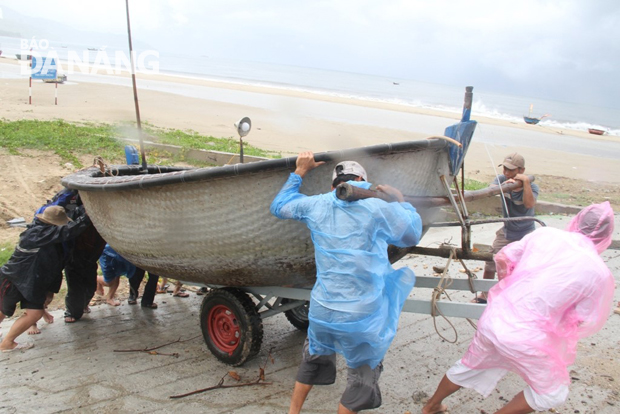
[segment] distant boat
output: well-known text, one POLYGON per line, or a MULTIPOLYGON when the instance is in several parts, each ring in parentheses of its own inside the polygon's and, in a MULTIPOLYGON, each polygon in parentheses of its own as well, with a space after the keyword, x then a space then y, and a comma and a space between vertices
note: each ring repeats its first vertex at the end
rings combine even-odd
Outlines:
POLYGON ((60 75, 56 75, 58 76, 54 79, 43 79, 43 82, 48 83, 57 83, 61 84, 67 81, 67 76, 66 74, 62 74, 60 75))
POLYGON ((393 85, 399 85, 399 83, 395 82, 393 82, 393 85))
POLYGON ((599 135, 603 135, 606 131, 598 129, 593 128, 589 128, 588 131, 590 134, 599 135))
POLYGON ((101 49, 97 48, 88 48, 89 51, 98 51, 101 49))
POLYGON ((532 116, 533 104, 531 104, 530 107, 529 115, 527 116, 523 116, 525 123, 535 125, 538 124, 543 118, 547 117, 551 117, 550 116, 549 114, 545 114, 539 118, 533 117, 532 116))
POLYGON ((18 60, 31 60, 32 58, 32 56, 31 55, 27 55, 17 54, 15 55, 18 60), (25 59, 22 58, 22 56, 25 56, 25 59))

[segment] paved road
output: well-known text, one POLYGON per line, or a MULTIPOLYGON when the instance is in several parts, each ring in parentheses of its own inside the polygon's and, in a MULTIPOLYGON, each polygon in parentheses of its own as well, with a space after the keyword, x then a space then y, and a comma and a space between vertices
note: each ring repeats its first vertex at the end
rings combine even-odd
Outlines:
MULTIPOLYGON (((114 353, 114 349, 141 349, 200 335, 198 318, 201 297, 192 293, 187 299, 158 295, 159 310, 146 310, 125 303, 120 307, 98 306, 81 323, 63 324, 61 312, 55 312, 56 323, 42 326, 42 334, 34 338, 20 338, 35 341, 36 347, 23 353, 0 354, 0 413, 170 413, 283 413, 287 411, 304 335, 290 325, 282 314, 264 320, 265 337, 260 355, 242 367, 232 368, 216 360, 207 350, 201 337, 170 345, 157 351, 180 354, 178 358, 144 353, 114 353), (266 366, 266 379, 272 385, 218 390, 173 400, 169 396, 216 385, 229 370, 234 370, 246 381, 256 380, 261 366, 266 366), (270 349, 273 363, 268 356, 270 349)), ((419 413, 424 399, 431 394, 447 369, 465 352, 474 332, 465 319, 452 319, 458 333, 458 342, 452 345, 438 337, 429 315, 403 314, 400 323, 399 332, 385 359, 385 369, 381 382, 384 404, 376 413, 419 413)), ((581 342, 577 362, 572 371, 573 383, 568 403, 558 410, 563 413, 618 413, 620 405, 620 361, 617 356, 620 315, 611 315, 606 327, 597 335, 581 342)), ((447 400, 454 413, 470 413, 493 412, 524 387, 522 379, 510 374, 485 401, 471 390, 464 390, 447 400)), ((315 387, 306 404, 306 413, 333 413, 345 384, 346 369, 343 360, 338 359, 338 381, 333 386, 315 387)), ((444 261, 426 257, 411 257, 401 263, 411 266, 418 275, 431 276, 431 266, 444 261)), ((485 225, 474 230, 474 242, 490 243, 497 225, 485 225)), ((421 245, 427 245, 459 237, 449 230, 427 234, 421 245)), ((604 256, 616 279, 620 279, 620 251, 607 251, 604 256)), ((454 339, 454 333, 444 321, 437 321, 440 330, 447 339, 454 339)), ((568 218, 544 217, 549 224, 561 228, 566 225, 568 218)), ((453 300, 466 302, 472 294, 459 292, 452 295, 453 300)), ((430 298, 430 292, 421 289, 414 291, 417 298, 430 298)), ((455 263, 449 270, 453 277, 463 277, 455 263)), ((620 238, 620 219, 617 219, 615 240, 620 238)), ((476 268, 481 263, 469 262, 470 268, 476 268)), ((10 322, 2 325, 2 331, 7 332, 10 322)), ((226 384, 235 382, 227 377, 226 384)))

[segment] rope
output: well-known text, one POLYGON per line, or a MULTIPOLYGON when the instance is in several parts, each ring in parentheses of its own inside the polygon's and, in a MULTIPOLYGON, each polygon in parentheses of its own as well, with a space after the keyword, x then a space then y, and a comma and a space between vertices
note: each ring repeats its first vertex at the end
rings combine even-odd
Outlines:
MULTIPOLYGON (((456 343, 458 340, 458 333, 455 327, 451 322, 441 311, 438 306, 438 302, 444 293, 449 301, 452 301, 451 296, 445 291, 452 283, 452 278, 447 275, 449 266, 455 257, 459 261, 467 273, 471 291, 475 292, 473 284, 473 280, 477 276, 467 268, 462 259, 458 258, 456 248, 455 246, 451 246, 451 253, 444 268, 437 286, 433 289, 431 301, 431 315, 433 318, 433 323, 436 333, 444 340, 449 343, 456 343), (441 334, 438 328, 436 318, 439 314, 450 326, 455 333, 455 337, 453 341, 449 340, 441 334)), ((469 318, 465 318, 475 330, 477 328, 476 324, 469 318)))
POLYGON ((117 176, 119 172, 118 170, 115 171, 110 169, 109 167, 101 156, 96 156, 98 157, 95 157, 93 162, 93 166, 98 167, 100 171, 103 176, 117 176))
MULTIPOLYGON (((497 180, 498 180, 499 183, 499 173, 498 173, 487 145, 488 144, 485 144, 485 148, 489 157, 492 166, 497 180)), ((500 182, 500 189, 502 202, 506 212, 506 217, 510 217, 505 197, 503 190, 500 182)))

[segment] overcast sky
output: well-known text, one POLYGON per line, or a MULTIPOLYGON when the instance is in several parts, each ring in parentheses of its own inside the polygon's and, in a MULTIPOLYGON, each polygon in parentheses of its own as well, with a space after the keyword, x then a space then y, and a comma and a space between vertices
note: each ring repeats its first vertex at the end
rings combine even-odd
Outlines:
MULTIPOLYGON (((357 72, 461 86, 468 84, 500 92, 551 99, 574 101, 620 108, 620 0, 522 0, 518 1, 478 0, 312 0, 129 0, 133 36, 162 51, 194 52, 201 55, 357 72)), ((52 19, 79 29, 122 34, 126 32, 125 0, 94 1, 90 0, 0 0, 0 7, 4 5, 24 15, 52 19)))

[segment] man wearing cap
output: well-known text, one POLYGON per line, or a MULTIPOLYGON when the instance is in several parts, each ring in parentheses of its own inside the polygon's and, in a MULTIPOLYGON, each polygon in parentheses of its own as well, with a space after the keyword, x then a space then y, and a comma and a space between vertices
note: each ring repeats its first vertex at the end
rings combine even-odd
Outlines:
MULTIPOLYGON (((504 217, 534 217, 536 201, 539 193, 539 187, 534 183, 530 183, 528 176, 524 174, 525 170, 525 162, 523 156, 517 153, 512 153, 505 157, 504 161, 498 166, 503 166, 503 173, 495 178, 491 185, 496 186, 504 183, 521 182, 522 186, 518 189, 503 193, 502 211, 504 217)), ((502 248, 513 242, 520 240, 526 235, 535 230, 535 221, 514 221, 504 223, 503 227, 497 231, 492 247, 495 256, 502 248)), ((495 262, 486 262, 483 277, 485 279, 494 279, 496 271, 495 262)), ((481 295, 472 301, 478 303, 487 303, 486 295, 481 295)))
POLYGON ((25 314, 15 321, 8 333, 0 343, 0 351, 5 352, 31 348, 34 344, 18 344, 14 340, 43 316, 44 305, 49 292, 55 293, 59 291, 62 280, 62 271, 64 264, 64 250, 62 246, 62 242, 73 239, 86 229, 91 222, 81 206, 81 212, 73 222, 68 218, 63 207, 59 206, 50 206, 42 213, 36 215, 33 221, 24 232, 20 233, 20 240, 8 262, 0 270, 0 322, 7 316, 12 316, 18 303, 26 310, 25 314))
POLYGON ((347 386, 340 401, 337 413, 351 413, 380 407, 381 397, 378 382, 382 369, 382 360, 395 335, 399 316, 403 305, 415 282, 415 276, 409 268, 394 270, 389 261, 387 253, 388 244, 404 247, 416 245, 421 237, 421 219, 414 207, 405 202, 400 191, 386 185, 380 185, 376 189, 391 196, 395 202, 389 203, 375 197, 351 202, 339 200, 333 190, 341 181, 367 189, 371 187, 365 169, 355 161, 345 161, 336 165, 332 177, 332 192, 307 197, 299 192, 304 176, 325 162, 315 162, 313 152, 303 152, 297 157, 296 168, 272 203, 270 211, 278 218, 300 220, 310 229, 315 251, 317 279, 311 293, 308 336, 303 348, 302 359, 297 376, 289 413, 299 413, 305 400, 313 385, 326 385, 335 383, 336 369, 336 353, 342 354, 346 359, 348 370, 347 386))

